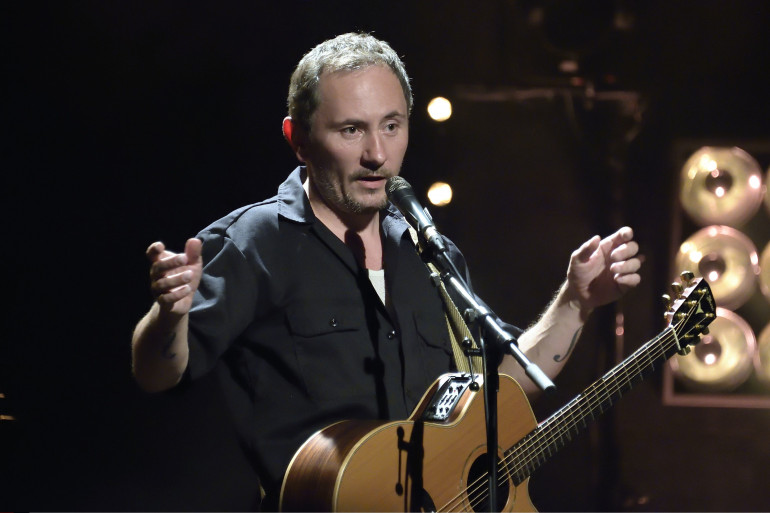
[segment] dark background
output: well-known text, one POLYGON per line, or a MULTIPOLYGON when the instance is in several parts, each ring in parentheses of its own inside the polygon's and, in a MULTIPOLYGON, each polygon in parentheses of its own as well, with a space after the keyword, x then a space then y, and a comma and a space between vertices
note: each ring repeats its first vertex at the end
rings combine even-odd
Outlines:
MULTIPOLYGON (((152 396, 141 393, 131 380, 129 341, 133 326, 150 305, 144 249, 156 239, 176 249, 203 227, 237 207, 270 196, 296 163, 280 133, 289 76, 302 54, 319 41, 350 30, 367 30, 386 40, 403 56, 416 90, 410 147, 402 174, 420 191, 437 178, 455 185, 455 203, 433 212, 441 231, 457 241, 470 261, 477 292, 506 320, 526 327, 542 309, 562 280, 570 252, 594 233, 606 234, 623 224, 633 225, 646 258, 642 286, 593 317, 572 361, 557 381, 558 395, 533 404, 540 420, 566 402, 629 352, 661 330, 662 308, 656 299, 670 280, 671 240, 677 223, 674 188, 680 162, 673 155, 678 141, 762 141, 770 138, 770 104, 767 100, 770 4, 762 1, 465 1, 387 2, 287 0, 280 2, 83 2, 19 3, 2 7, 3 58, 2 139, 5 300, 0 366, 1 413, 17 419, 0 422, 0 510, 244 510, 252 507, 258 492, 256 477, 241 456, 214 382, 207 378, 184 391, 152 396), (453 99, 456 114, 445 124, 432 123, 424 113, 428 100, 438 93, 453 99), (577 73, 559 72, 557 64, 568 57, 579 62, 577 73), (625 316, 625 338, 612 337, 617 313, 625 316)), ((529 488, 540 510, 766 510, 770 501, 766 471, 770 455, 770 412, 764 409, 676 408, 662 405, 660 375, 642 384, 607 416, 535 474, 529 488)))

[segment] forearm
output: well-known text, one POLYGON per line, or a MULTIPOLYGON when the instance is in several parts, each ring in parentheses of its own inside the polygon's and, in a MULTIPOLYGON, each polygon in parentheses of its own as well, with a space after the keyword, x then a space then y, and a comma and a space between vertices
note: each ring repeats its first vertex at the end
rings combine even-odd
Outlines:
MULTIPOLYGON (((550 378, 555 378, 559 373, 571 355, 576 345, 584 324, 590 312, 580 309, 577 301, 568 297, 566 293, 566 284, 563 284, 556 295, 539 320, 519 337, 519 346, 523 353, 550 378)), ((506 356, 500 367, 500 371, 510 375, 516 379, 528 395, 540 390, 526 375, 523 368, 516 362, 512 356, 506 356)))
POLYGON ((157 392, 169 389, 176 385, 180 380, 187 366, 189 354, 188 337, 188 315, 174 316, 161 312, 158 303, 155 303, 148 313, 139 321, 132 337, 132 355, 133 373, 140 387, 144 390, 150 392, 157 392))

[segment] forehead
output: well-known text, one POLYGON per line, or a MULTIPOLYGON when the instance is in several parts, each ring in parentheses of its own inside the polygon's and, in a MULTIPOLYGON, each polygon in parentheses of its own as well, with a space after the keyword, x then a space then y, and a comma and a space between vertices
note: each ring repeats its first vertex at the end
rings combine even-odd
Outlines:
POLYGON ((393 71, 389 67, 380 65, 372 65, 361 69, 326 72, 321 75, 318 87, 319 101, 317 113, 344 117, 370 115, 386 115, 395 112, 406 116, 407 110, 406 100, 400 82, 393 71))

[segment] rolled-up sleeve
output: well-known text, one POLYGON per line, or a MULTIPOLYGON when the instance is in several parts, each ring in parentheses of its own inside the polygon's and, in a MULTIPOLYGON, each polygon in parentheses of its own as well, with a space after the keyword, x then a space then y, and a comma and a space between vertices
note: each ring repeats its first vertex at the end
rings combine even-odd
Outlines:
POLYGON ((190 329, 188 339, 190 350, 190 377, 195 378, 211 370, 216 362, 234 341, 252 321, 255 314, 257 295, 257 274, 254 269, 254 262, 248 262, 242 251, 226 234, 212 231, 203 231, 198 236, 203 242, 203 255, 204 265, 202 279, 196 294, 193 307, 190 313, 190 329))

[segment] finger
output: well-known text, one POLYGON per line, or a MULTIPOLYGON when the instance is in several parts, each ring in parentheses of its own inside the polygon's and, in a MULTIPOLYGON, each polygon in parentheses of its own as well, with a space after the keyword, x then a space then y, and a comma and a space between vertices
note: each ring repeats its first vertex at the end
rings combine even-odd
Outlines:
POLYGON ((580 262, 587 262, 599 246, 601 240, 599 236, 595 235, 590 239, 583 243, 573 254, 580 262))
POLYGON ((168 275, 156 281, 157 286, 165 292, 186 284, 191 283, 194 273, 190 270, 186 270, 175 274, 168 275))
POLYGON ((158 296, 157 299, 158 303, 163 307, 167 307, 171 306, 175 303, 191 294, 193 289, 188 285, 183 285, 158 296))
POLYGON ((607 251, 610 251, 610 248, 615 248, 633 239, 633 231, 629 226, 624 226, 609 236, 602 240, 602 248, 607 251))
POLYGON ((634 241, 630 241, 630 242, 622 244, 614 249, 610 254, 610 259, 615 262, 626 260, 633 257, 638 253, 639 249, 639 245, 634 241))
POLYGON ((622 288, 629 288, 637 286, 641 280, 641 276, 637 273, 633 273, 629 274, 617 275, 614 278, 615 282, 622 288))
POLYGON ((633 239, 633 229, 627 226, 623 226, 610 236, 615 243, 618 244, 629 241, 633 239))
POLYGON ((187 257, 184 253, 177 254, 171 253, 170 255, 155 261, 152 265, 150 271, 151 280, 157 280, 163 277, 172 270, 187 265, 187 257))
POLYGON ((186 241, 185 248, 185 252, 187 259, 189 265, 196 265, 200 262, 202 251, 202 241, 196 238, 191 238, 186 241))
POLYGON ((610 267, 610 271, 616 275, 621 274, 625 274, 634 273, 638 271, 641 267, 641 260, 637 258, 634 258, 620 262, 613 263, 610 267))
POLYGON ((154 296, 157 298, 170 292, 182 286, 187 285, 193 280, 193 273, 190 269, 182 272, 165 276, 153 281, 151 284, 151 290, 154 296))
POLYGON ((153 243, 148 247, 146 251, 146 255, 150 261, 154 261, 158 259, 165 251, 165 245, 161 242, 158 241, 153 243))

